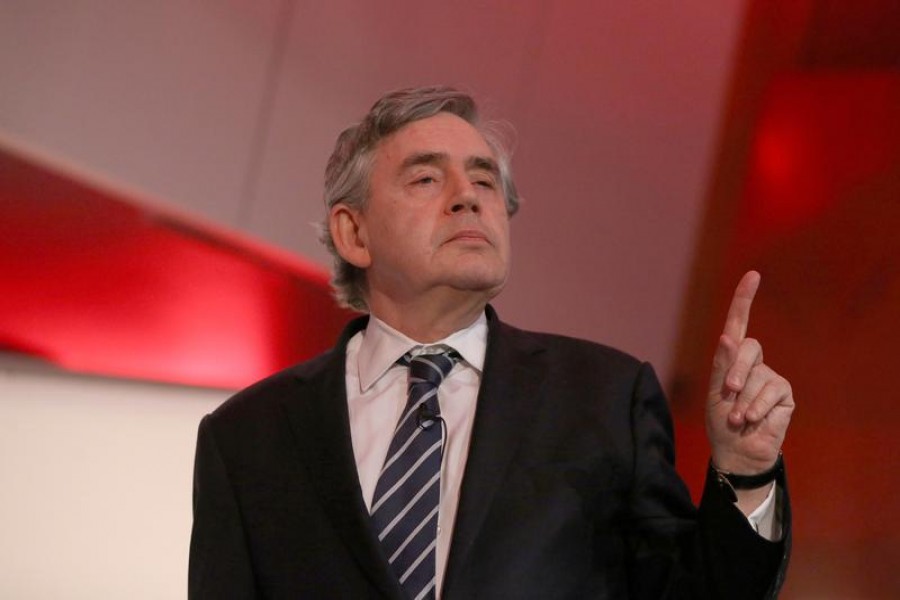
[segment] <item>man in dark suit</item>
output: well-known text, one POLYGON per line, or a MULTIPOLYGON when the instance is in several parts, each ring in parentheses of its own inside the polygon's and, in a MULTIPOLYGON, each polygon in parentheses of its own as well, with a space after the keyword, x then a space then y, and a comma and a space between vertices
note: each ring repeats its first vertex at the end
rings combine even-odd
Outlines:
POLYGON ((340 301, 369 314, 351 323, 333 350, 243 390, 202 421, 198 437, 189 590, 191 598, 761 598, 778 594, 789 552, 790 518, 780 452, 794 403, 789 384, 763 362, 760 344, 745 334, 759 275, 751 271, 738 285, 714 361, 707 414, 712 457, 701 507, 695 508, 673 466, 672 420, 652 368, 611 348, 581 340, 518 330, 500 321, 488 303, 505 285, 509 260, 508 224, 519 203, 503 147, 477 117, 472 98, 448 88, 424 88, 391 93, 377 102, 363 121, 341 134, 326 171, 327 218, 323 238, 336 257, 335 284, 340 301))

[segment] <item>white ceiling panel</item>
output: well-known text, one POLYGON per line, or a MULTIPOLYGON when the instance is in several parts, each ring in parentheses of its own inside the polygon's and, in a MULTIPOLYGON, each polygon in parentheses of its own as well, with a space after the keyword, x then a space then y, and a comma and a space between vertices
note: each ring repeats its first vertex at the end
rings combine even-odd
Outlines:
POLYGON ((320 220, 324 213, 321 196, 324 167, 339 131, 362 116, 373 102, 388 89, 446 82, 470 90, 487 99, 486 105, 505 109, 514 104, 534 60, 532 32, 541 27, 542 11, 538 3, 427 3, 408 1, 373 3, 341 0, 327 3, 301 3, 295 7, 290 35, 277 92, 260 178, 246 225, 249 230, 328 265, 329 260, 309 224, 320 220))
POLYGON ((516 118, 520 140, 515 167, 527 203, 513 225, 514 275, 500 304, 511 317, 537 328, 561 331, 610 343, 652 360, 665 376, 671 359, 698 221, 702 211, 719 119, 740 24, 742 2, 583 2, 557 3, 549 14, 543 51, 533 69, 528 109, 516 118))
POLYGON ((3 0, 0 7, 0 132, 49 154, 226 224, 234 225, 253 143, 266 69, 279 13, 279 1, 202 0, 146 2, 138 0, 3 0))
POLYGON ((363 3, 346 1, 296 6, 261 175, 247 225, 250 230, 326 264, 328 260, 308 223, 322 218, 322 171, 336 135, 387 89, 444 82, 473 91, 483 102, 489 115, 509 119, 518 131, 514 168, 525 205, 513 223, 514 261, 510 285, 496 302, 505 317, 526 327, 558 331, 613 343, 654 361, 666 375, 714 146, 716 130, 741 17, 743 2, 606 2, 363 3))

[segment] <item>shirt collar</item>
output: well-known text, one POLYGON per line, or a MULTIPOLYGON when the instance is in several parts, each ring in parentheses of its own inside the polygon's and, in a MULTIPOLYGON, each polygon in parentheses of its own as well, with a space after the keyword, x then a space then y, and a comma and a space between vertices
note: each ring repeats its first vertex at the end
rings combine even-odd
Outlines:
POLYGON ((407 352, 416 347, 425 346, 446 345, 456 350, 467 364, 481 374, 485 359, 488 327, 484 311, 472 325, 455 332, 440 341, 429 344, 422 344, 413 340, 372 315, 364 332, 357 357, 357 364, 361 391, 366 391, 385 374, 390 367, 407 352))

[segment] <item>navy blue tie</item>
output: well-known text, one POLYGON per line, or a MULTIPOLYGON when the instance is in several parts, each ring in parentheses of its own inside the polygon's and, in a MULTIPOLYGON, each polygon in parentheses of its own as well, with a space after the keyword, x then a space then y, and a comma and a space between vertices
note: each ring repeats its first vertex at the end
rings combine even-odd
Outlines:
POLYGON ((395 431, 373 496, 371 518, 392 568, 410 599, 417 600, 435 598, 435 565, 438 512, 440 497, 440 476, 444 431, 437 398, 438 387, 452 368, 458 355, 451 351, 439 354, 405 355, 399 362, 409 365, 408 401, 395 431))

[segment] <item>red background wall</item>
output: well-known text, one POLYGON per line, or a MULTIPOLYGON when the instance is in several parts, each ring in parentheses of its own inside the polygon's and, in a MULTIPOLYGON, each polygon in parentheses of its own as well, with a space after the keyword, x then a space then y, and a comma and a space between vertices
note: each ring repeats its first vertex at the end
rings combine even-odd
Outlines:
MULTIPOLYGON (((900 6, 892 2, 757 2, 752 3, 731 97, 691 294, 711 298, 703 311, 685 315, 675 393, 681 423, 696 423, 701 410, 695 399, 702 396, 702 367, 726 306, 728 285, 750 267, 762 272, 762 286, 751 315, 750 335, 762 340, 767 361, 791 379, 798 405, 785 447, 795 518, 795 546, 784 598, 900 598, 900 474, 899 395, 894 381, 900 325, 900 36, 900 6)), ((703 455, 697 426, 685 426, 687 455, 703 455)))

